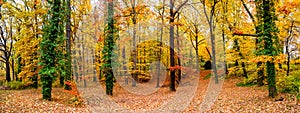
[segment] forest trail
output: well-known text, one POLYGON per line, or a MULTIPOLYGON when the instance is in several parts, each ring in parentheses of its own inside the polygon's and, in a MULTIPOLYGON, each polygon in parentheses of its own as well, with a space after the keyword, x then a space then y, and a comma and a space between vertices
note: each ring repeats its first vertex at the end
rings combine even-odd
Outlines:
MULTIPOLYGON (((97 102, 96 106, 98 111, 109 112, 129 112, 121 110, 124 108, 138 110, 136 111, 150 110, 161 105, 167 100, 174 96, 174 92, 169 92, 168 87, 162 88, 153 94, 141 96, 128 93, 117 85, 114 89, 114 97, 107 98, 104 94, 104 90, 95 89, 84 89, 86 90, 90 90, 87 94, 81 93, 87 97, 89 94, 92 98, 86 98, 85 105, 78 107, 68 104, 69 100, 72 96, 60 88, 54 88, 52 93, 53 97, 53 101, 45 101, 41 100, 41 89, 13 90, 0 90, 0 111, 3 112, 69 112, 78 112, 83 113, 92 111, 96 109, 91 109, 93 102, 97 102), (118 109, 112 108, 116 104, 118 105, 118 109), (93 97, 97 94, 96 98, 93 97)), ((296 103, 293 96, 289 94, 278 94, 282 97, 284 97, 284 101, 274 101, 274 99, 268 98, 267 87, 259 87, 255 86, 249 87, 238 87, 235 85, 243 80, 240 78, 235 78, 231 79, 226 79, 223 85, 223 87, 219 95, 214 102, 210 109, 205 112, 277 112, 295 112, 300 111, 299 103, 296 103)), ((201 71, 196 93, 192 100, 183 112, 194 113, 200 112, 200 107, 202 103, 208 84, 211 80, 203 78, 211 72, 209 71, 201 71)), ((164 108, 165 111, 172 112, 172 108, 164 108)), ((80 88, 81 91, 85 90, 80 88)))

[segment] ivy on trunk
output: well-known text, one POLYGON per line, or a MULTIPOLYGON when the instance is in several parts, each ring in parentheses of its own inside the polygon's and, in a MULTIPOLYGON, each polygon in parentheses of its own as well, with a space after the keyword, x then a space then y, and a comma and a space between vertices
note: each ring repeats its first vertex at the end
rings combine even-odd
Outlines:
POLYGON ((66 72, 62 68, 65 64, 63 50, 63 45, 65 41, 63 24, 61 24, 63 21, 64 11, 62 7, 62 1, 60 0, 51 0, 53 1, 48 1, 48 2, 51 7, 46 16, 44 17, 47 22, 45 22, 45 26, 43 28, 43 38, 40 44, 40 60, 39 65, 43 68, 39 71, 39 75, 41 76, 42 85, 42 89, 43 99, 47 100, 51 100, 51 97, 52 83, 55 79, 58 74, 62 76, 64 76, 66 72))
POLYGON ((279 46, 277 32, 278 34, 278 29, 276 26, 275 22, 273 22, 277 20, 275 13, 275 1, 269 0, 256 0, 256 6, 259 12, 261 12, 256 15, 258 19, 259 17, 261 21, 258 22, 258 36, 259 36, 257 40, 258 45, 257 54, 260 55, 265 55, 271 57, 271 59, 267 61, 266 65, 267 71, 267 77, 269 92, 269 97, 270 97, 274 98, 277 94, 276 85, 275 75, 276 75, 275 71, 275 67, 274 58, 273 57, 278 55, 280 47, 279 46))

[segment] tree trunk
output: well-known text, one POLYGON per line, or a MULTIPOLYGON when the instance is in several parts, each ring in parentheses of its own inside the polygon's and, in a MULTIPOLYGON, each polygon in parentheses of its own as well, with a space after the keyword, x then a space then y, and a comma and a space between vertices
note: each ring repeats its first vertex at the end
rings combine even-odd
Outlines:
POLYGON ((15 80, 16 80, 15 77, 15 73, 14 62, 15 64, 14 59, 12 59, 12 65, 11 63, 12 67, 11 65, 12 71, 12 75, 13 75, 12 79, 15 80))
POLYGON ((196 40, 195 48, 196 56, 196 65, 197 71, 198 73, 200 69, 199 64, 199 54, 198 49, 199 51, 198 39, 198 34, 197 36, 198 32, 198 31, 196 28, 196 34, 195 32, 196 36, 195 38, 196 40))
MULTIPOLYGON (((170 49, 170 68, 174 67, 175 66, 174 53, 174 27, 173 22, 174 24, 174 18, 175 16, 173 11, 174 5, 173 0, 170 0, 170 17, 171 17, 169 21, 170 26, 169 31, 170 29, 169 34, 169 39, 170 43, 169 41, 170 49)), ((174 69, 170 69, 170 91, 176 91, 175 84, 175 71, 174 69)))
POLYGON ((211 42, 212 50, 212 68, 214 73, 215 79, 215 83, 217 84, 219 83, 217 70, 216 63, 216 57, 215 42, 215 36, 213 28, 213 18, 212 20, 213 16, 212 15, 211 15, 210 19, 211 18, 209 23, 210 31, 211 42))
MULTIPOLYGON (((170 68, 175 66, 174 52, 174 48, 173 50, 174 46, 174 27, 172 24, 170 27, 170 68)), ((175 86, 175 70, 170 69, 170 90, 172 91, 176 91, 175 86)), ((174 21, 174 19, 170 19, 170 23, 173 23, 174 21)))
POLYGON ((106 90, 106 94, 109 95, 113 95, 113 85, 114 87, 113 81, 113 77, 114 77, 111 63, 112 59, 113 46, 115 45, 114 35, 115 31, 114 24, 114 17, 113 19, 114 13, 113 4, 113 0, 112 0, 108 2, 108 10, 107 8, 108 13, 107 26, 106 34, 106 38, 104 42, 105 46, 103 49, 104 57, 105 61, 104 70, 105 76, 106 90))
POLYGON ((288 54, 287 69, 286 75, 289 76, 290 68, 290 54, 288 54))
POLYGON ((267 62, 266 66, 267 65, 268 82, 269 96, 270 97, 274 98, 277 94, 276 84, 275 75, 276 77, 275 72, 275 64, 272 62, 267 62))
POLYGON ((223 30, 222 32, 222 38, 223 44, 224 58, 224 70, 227 75, 228 71, 226 56, 226 47, 225 34, 223 30))
POLYGON ((19 80, 18 75, 21 71, 21 58, 20 55, 17 59, 16 64, 17 62, 17 67, 16 71, 18 72, 14 73, 17 75, 15 75, 16 81, 19 81, 20 79, 19 80))
POLYGON ((51 94, 52 88, 52 82, 53 80, 51 79, 53 78, 48 75, 42 75, 45 77, 40 78, 43 80, 41 81, 46 81, 48 82, 43 82, 42 88, 43 88, 42 93, 43 95, 43 99, 48 100, 50 101, 52 96, 51 94))
POLYGON ((245 62, 242 62, 242 65, 244 76, 247 80, 248 79, 247 70, 246 72, 245 62))
POLYGON ((55 61, 58 60, 63 60, 59 58, 63 57, 61 56, 57 56, 58 52, 62 52, 60 51, 55 51, 57 47, 53 45, 55 44, 59 44, 59 42, 55 40, 64 40, 62 39, 61 39, 62 29, 60 25, 61 20, 60 12, 61 14, 61 4, 62 4, 60 0, 55 0, 52 2, 48 2, 51 6, 50 14, 48 15, 51 15, 50 19, 51 23, 47 24, 43 27, 44 33, 43 39, 40 46, 41 52, 40 58, 43 69, 40 70, 42 83, 42 89, 43 99, 47 100, 51 100, 52 83, 55 77, 55 72, 57 65, 55 61))
POLYGON ((289 45, 289 39, 287 39, 286 42, 286 46, 287 60, 287 68, 286 75, 289 76, 290 68, 290 58, 289 45))
MULTIPOLYGON (((71 81, 73 73, 72 75, 72 66, 71 62, 72 64, 71 51, 71 11, 70 0, 66 0, 67 4, 66 12, 67 12, 66 29, 67 44, 67 48, 66 60, 67 58, 66 67, 66 74, 64 80, 65 81, 71 81)), ((71 87, 70 86, 65 84, 64 87, 65 90, 71 90, 71 87)))
MULTIPOLYGON (((178 58, 177 57, 178 63, 178 64, 176 65, 181 66, 181 64, 180 59, 178 55, 180 55, 180 48, 179 33, 179 27, 177 24, 176 29, 176 36, 177 42, 176 40, 177 44, 177 50, 178 50, 177 54, 178 58)), ((181 80, 181 69, 178 69, 178 74, 177 72, 178 78, 178 84, 181 80)), ((177 21, 179 21, 179 12, 177 16, 177 21)), ((197 67, 197 71, 198 69, 200 67, 197 67)), ((198 64, 198 61, 197 62, 198 64)))
POLYGON ((137 25, 136 19, 135 4, 135 0, 133 0, 132 7, 132 18, 131 18, 133 22, 134 27, 133 28, 133 46, 134 50, 133 63, 133 70, 134 70, 132 82, 132 87, 136 87, 137 81, 135 80, 138 80, 138 74, 136 73, 137 67, 137 53, 138 55, 137 51, 138 53, 136 46, 136 23, 137 25))
MULTIPOLYGON (((162 22, 160 33, 160 37, 159 41, 160 43, 159 48, 158 61, 162 62, 161 61, 162 49, 162 40, 164 28, 164 20, 163 15, 161 20, 162 22)), ((156 87, 158 88, 160 85, 159 84, 161 73, 161 66, 162 65, 158 64, 158 69, 157 82, 156 87)), ((163 7, 163 11, 161 15, 165 14, 164 13, 164 6, 163 7)), ((163 3, 164 4, 164 0, 163 3)))
MULTIPOLYGON (((6 66, 5 71, 6 69, 6 78, 7 82, 10 82, 11 81, 10 72, 10 65, 9 60, 6 60, 5 64, 6 66)), ((7 59, 8 59, 8 58, 7 57, 7 59)))

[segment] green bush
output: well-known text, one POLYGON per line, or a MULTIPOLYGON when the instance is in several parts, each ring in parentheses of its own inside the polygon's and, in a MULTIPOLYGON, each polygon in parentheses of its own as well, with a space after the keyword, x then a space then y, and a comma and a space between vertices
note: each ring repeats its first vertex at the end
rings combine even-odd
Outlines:
POLYGON ((12 82, 8 82, 7 85, 10 89, 14 89, 16 90, 25 89, 26 88, 26 84, 24 82, 16 81, 10 81, 12 82))
POLYGON ((277 85, 280 92, 287 93, 295 93, 299 92, 300 86, 300 78, 296 76, 292 75, 288 76, 280 77, 277 82, 277 85))

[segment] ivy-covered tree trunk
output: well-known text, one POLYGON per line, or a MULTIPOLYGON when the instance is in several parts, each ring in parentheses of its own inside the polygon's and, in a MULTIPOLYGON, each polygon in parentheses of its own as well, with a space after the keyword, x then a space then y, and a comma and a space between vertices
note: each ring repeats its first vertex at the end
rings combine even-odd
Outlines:
POLYGON ((114 16, 113 4, 113 0, 109 0, 111 1, 108 1, 108 7, 107 11, 108 13, 107 24, 105 30, 105 37, 106 35, 104 42, 104 46, 102 51, 103 57, 104 65, 102 65, 101 69, 103 69, 104 77, 105 75, 106 90, 106 94, 109 95, 113 95, 113 76, 114 78, 112 67, 111 60, 112 62, 112 56, 113 48, 115 44, 115 40, 114 35, 115 31, 116 31, 114 27, 114 20, 113 16, 114 16))
POLYGON ((43 28, 43 38, 40 44, 40 64, 42 68, 39 72, 39 74, 41 77, 42 85, 42 89, 43 99, 47 100, 51 100, 51 97, 52 83, 55 79, 57 71, 61 71, 62 72, 58 72, 63 76, 65 72, 61 70, 64 63, 62 52, 60 46, 63 45, 64 39, 63 24, 61 24, 63 11, 61 7, 61 0, 55 0, 51 1, 47 1, 51 7, 51 8, 48 12, 48 17, 44 17, 50 19, 48 20, 43 28))
POLYGON ((258 14, 257 13, 257 17, 263 19, 261 20, 263 21, 258 23, 258 27, 260 28, 260 32, 257 34, 259 35, 258 42, 258 48, 262 48, 264 49, 259 49, 258 52, 261 55, 266 55, 270 57, 272 57, 266 62, 268 85, 269 93, 269 97, 270 97, 274 98, 277 94, 276 86, 275 73, 276 70, 275 69, 274 56, 278 55, 279 51, 279 46, 277 32, 278 34, 278 30, 274 21, 278 20, 277 19, 275 14, 275 10, 274 5, 275 7, 275 1, 269 0, 257 0, 257 7, 262 10, 259 11, 262 13, 258 14))
POLYGON ((258 79, 257 77, 258 86, 263 86, 264 85, 264 81, 263 83, 265 77, 264 76, 264 69, 262 65, 262 63, 260 60, 257 64, 258 72, 257 70, 258 79))
POLYGON ((266 64, 267 72, 267 76, 268 74, 267 78, 268 82, 269 96, 273 98, 277 95, 276 83, 276 79, 274 78, 276 78, 275 71, 275 63, 273 62, 269 62, 269 60, 266 64))
MULTIPOLYGON (((264 84, 264 82, 263 82, 265 78, 264 74, 264 70, 263 63, 264 62, 260 61, 259 62, 258 61, 256 65, 257 69, 257 73, 258 79, 257 77, 258 86, 263 86, 264 84)), ((257 23, 263 23, 261 15, 263 10, 261 6, 261 3, 258 1, 256 1, 255 5, 256 3, 257 16, 256 14, 257 19, 257 23)), ((257 39, 256 37, 255 43, 256 47, 256 51, 260 51, 258 50, 260 49, 258 45, 259 45, 259 41, 262 40, 258 37, 257 39)), ((258 25, 256 27, 255 25, 256 34, 260 34, 262 32, 262 28, 258 25)), ((262 53, 256 52, 256 56, 260 56, 261 54, 262 53)))

